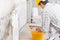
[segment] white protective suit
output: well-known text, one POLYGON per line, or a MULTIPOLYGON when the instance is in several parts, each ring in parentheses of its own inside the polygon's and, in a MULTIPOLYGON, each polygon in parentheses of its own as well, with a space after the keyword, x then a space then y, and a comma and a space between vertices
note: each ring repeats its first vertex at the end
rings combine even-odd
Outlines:
MULTIPOLYGON (((49 34, 50 40, 54 40, 52 39, 57 40, 58 40, 57 36, 54 38, 53 38, 55 34, 58 35, 60 33, 56 33, 57 31, 56 30, 60 29, 60 5, 59 4, 55 4, 47 3, 44 9, 43 8, 44 11, 42 15, 42 23, 43 31, 46 33, 51 33, 49 34), (53 34, 54 34, 54 35, 53 36, 53 34)), ((60 40, 60 39, 59 38, 59 40, 60 40)))

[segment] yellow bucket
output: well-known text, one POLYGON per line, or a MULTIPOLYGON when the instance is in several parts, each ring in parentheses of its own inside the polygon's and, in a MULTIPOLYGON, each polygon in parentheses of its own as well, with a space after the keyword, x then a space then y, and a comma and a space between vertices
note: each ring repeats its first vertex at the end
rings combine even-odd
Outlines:
POLYGON ((31 30, 32 35, 32 39, 35 40, 43 40, 44 34, 43 32, 33 31, 31 30))

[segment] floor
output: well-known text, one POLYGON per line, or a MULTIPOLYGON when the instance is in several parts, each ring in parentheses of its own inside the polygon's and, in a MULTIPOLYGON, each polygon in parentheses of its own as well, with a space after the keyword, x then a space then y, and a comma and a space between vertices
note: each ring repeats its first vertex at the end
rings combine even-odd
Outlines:
POLYGON ((20 32, 20 40, 32 40, 31 32, 30 32, 28 24, 26 24, 22 29, 20 32))
POLYGON ((33 39, 27 38, 20 38, 20 40, 31 40, 33 39))

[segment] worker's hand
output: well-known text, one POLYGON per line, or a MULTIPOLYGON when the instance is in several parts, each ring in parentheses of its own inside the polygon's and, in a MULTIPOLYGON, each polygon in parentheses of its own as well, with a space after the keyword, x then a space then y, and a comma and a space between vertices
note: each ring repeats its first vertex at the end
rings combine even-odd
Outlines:
POLYGON ((42 32, 40 27, 38 27, 37 26, 36 31, 41 32, 42 32))

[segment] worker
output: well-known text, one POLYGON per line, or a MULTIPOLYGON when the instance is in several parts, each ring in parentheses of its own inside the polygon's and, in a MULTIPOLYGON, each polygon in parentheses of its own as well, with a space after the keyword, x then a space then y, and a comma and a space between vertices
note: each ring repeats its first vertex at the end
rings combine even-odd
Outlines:
MULTIPOLYGON (((57 29, 59 31, 60 30, 60 5, 59 4, 55 4, 55 3, 49 3, 48 0, 42 0, 38 4, 40 6, 40 8, 42 8, 43 9, 43 12, 41 16, 42 17, 42 30, 44 33, 48 33, 49 34, 49 38, 52 37, 53 34, 57 33, 57 29), (49 33, 50 33, 50 34, 49 33)), ((53 38, 51 40, 59 40, 54 38, 54 39, 53 38)), ((39 29, 39 28, 38 28, 39 29)), ((58 33, 59 34, 59 33, 58 33)), ((53 36, 54 37, 54 36, 53 36)), ((60 39, 59 39, 60 40, 60 39)))

